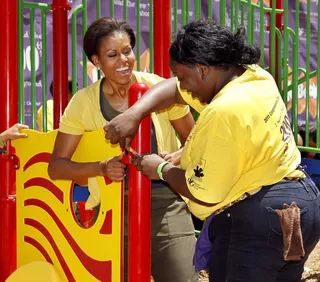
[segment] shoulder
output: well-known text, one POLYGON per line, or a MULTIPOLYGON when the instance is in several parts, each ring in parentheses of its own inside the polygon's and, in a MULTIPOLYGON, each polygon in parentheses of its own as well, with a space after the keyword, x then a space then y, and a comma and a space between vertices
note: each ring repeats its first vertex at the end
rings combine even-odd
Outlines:
POLYGON ((145 83, 146 84, 150 87, 151 87, 156 84, 165 79, 155 74, 151 73, 144 72, 140 72, 134 71, 133 73, 137 81, 137 82, 141 83, 145 83))

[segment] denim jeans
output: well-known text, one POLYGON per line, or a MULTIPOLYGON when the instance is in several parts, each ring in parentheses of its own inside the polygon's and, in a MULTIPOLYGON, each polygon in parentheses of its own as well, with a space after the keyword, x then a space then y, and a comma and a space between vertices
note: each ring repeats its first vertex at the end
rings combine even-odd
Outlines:
POLYGON ((209 237, 213 245, 209 262, 209 273, 210 281, 217 282, 235 282, 299 282, 304 269, 304 264, 320 237, 320 192, 309 177, 297 181, 283 181, 273 185, 263 187, 259 192, 237 203, 216 216, 212 220, 209 227, 209 237), (285 261, 283 257, 283 238, 279 218, 274 209, 282 209, 284 203, 290 204, 295 201, 300 209, 301 227, 305 252, 305 257, 299 261, 285 261))

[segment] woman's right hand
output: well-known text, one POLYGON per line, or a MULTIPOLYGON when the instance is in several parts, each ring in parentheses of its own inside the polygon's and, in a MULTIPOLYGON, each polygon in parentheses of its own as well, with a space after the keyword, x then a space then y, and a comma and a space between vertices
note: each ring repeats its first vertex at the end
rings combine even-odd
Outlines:
POLYGON ((122 148, 130 149, 130 144, 136 133, 139 127, 141 119, 132 109, 128 109, 128 110, 114 118, 109 123, 105 125, 104 129, 106 132, 105 138, 110 140, 111 144, 115 144, 119 143, 122 148))
POLYGON ((117 156, 104 161, 101 161, 99 165, 100 167, 100 171, 102 176, 106 176, 107 177, 112 181, 119 182, 123 180, 125 176, 126 165, 122 163, 123 154, 119 155, 121 156, 117 156))

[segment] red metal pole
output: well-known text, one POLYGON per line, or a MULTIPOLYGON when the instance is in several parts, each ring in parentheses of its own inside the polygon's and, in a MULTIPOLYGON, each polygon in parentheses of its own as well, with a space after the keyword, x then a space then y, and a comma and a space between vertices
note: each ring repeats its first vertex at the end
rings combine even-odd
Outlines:
MULTIPOLYGON (((128 212, 128 266, 129 282, 134 282, 151 281, 151 234, 150 236, 151 224, 150 220, 151 212, 151 184, 149 179, 136 170, 134 166, 129 166, 129 177, 128 186, 129 201, 128 212)), ((131 144, 132 148, 139 153, 146 153, 151 151, 151 123, 150 116, 146 116, 141 122, 137 133, 131 144)), ((145 84, 139 83, 134 83, 129 90, 129 106, 133 105, 147 90, 149 88, 145 84)))
POLYGON ((54 116, 54 127, 55 129, 59 127, 59 121, 62 114, 68 102, 68 27, 68 19, 67 15, 69 10, 71 9, 69 5, 67 0, 53 0, 52 8, 53 16, 53 78, 54 116))
MULTIPOLYGON (((276 35, 275 40, 275 49, 276 47, 275 56, 275 76, 274 78, 278 86, 279 87, 280 87, 278 79, 279 71, 278 72, 278 67, 281 62, 281 60, 279 61, 278 47, 279 41, 278 43, 278 38, 276 35)), ((282 21, 283 14, 276 14, 276 26, 282 33, 283 28, 282 21)), ((282 9, 282 0, 276 0, 276 9, 282 9)), ((271 68, 271 47, 270 45, 269 52, 269 64, 271 68)), ((270 5, 271 9, 273 7, 272 4, 273 1, 270 1, 270 5)), ((271 39, 270 37, 270 41, 271 43, 271 39)), ((271 37, 271 34, 270 35, 271 37)))
POLYGON ((169 53, 168 51, 170 47, 171 39, 171 11, 170 7, 171 1, 169 0, 154 0, 154 54, 158 54, 154 58, 154 73, 162 77, 167 78, 171 78, 171 72, 168 64, 169 60, 169 53))
MULTIPOLYGON (((0 66, 0 132, 2 132, 11 126, 18 122, 18 39, 17 35, 18 25, 18 0, 2 0, 0 7, 0 25, 2 29, 2 42, 0 45, 0 53, 2 57, 2 62, 0 66)), ((12 162, 0 162, 0 281, 3 282, 16 268, 16 203, 15 170, 12 162)), ((9 145, 8 151, 13 152, 9 145)))

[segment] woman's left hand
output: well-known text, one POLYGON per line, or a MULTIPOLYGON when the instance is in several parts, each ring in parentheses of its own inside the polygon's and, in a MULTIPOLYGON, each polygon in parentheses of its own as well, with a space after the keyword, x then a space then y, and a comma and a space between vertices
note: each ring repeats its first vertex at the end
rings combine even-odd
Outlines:
POLYGON ((157 172, 158 165, 165 161, 164 160, 164 159, 159 156, 155 154, 146 154, 148 155, 144 155, 140 158, 135 158, 132 162, 133 165, 136 166, 137 170, 138 170, 150 179, 153 180, 159 180, 159 176, 157 172))

